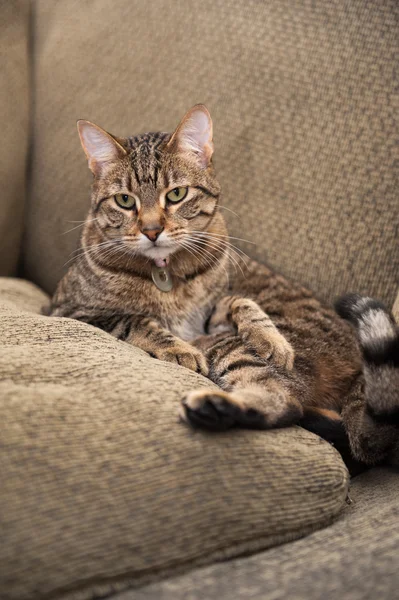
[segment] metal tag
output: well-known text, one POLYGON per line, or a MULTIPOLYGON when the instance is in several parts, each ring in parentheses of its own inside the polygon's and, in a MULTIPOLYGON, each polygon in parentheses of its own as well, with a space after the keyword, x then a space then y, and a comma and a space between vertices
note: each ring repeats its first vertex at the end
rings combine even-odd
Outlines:
POLYGON ((169 272, 166 267, 157 267, 156 265, 152 265, 151 271, 152 279, 157 288, 164 292, 168 292, 173 288, 173 283, 169 272))

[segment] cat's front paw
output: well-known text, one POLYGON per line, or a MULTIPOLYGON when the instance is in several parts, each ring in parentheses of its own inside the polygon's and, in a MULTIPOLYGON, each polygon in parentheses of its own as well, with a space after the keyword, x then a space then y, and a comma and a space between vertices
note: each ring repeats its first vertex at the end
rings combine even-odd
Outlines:
POLYGON ((232 321, 236 324, 238 334, 241 338, 246 346, 251 349, 261 358, 287 370, 292 370, 295 356, 293 347, 279 331, 268 315, 255 302, 250 299, 244 298, 234 298, 230 305, 232 321))
POLYGON ((172 362, 201 374, 207 376, 209 370, 206 358, 201 351, 189 344, 183 341, 179 341, 172 345, 165 348, 158 348, 153 354, 157 359, 165 361, 172 362))
POLYGON ((292 370, 294 365, 295 353, 293 347, 277 329, 273 327, 264 327, 259 323, 248 327, 245 331, 241 332, 241 336, 245 345, 255 351, 259 357, 287 370, 292 370))

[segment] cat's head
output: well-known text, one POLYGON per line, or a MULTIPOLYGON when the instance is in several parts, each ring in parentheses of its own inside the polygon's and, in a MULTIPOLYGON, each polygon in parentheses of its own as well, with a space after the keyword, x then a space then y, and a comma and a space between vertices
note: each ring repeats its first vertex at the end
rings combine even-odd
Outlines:
POLYGON ((127 138, 115 137, 92 123, 83 120, 77 121, 80 139, 94 177, 92 197, 92 209, 93 225, 100 230, 104 239, 117 241, 136 254, 142 255, 160 264, 179 249, 186 248, 188 252, 193 240, 198 233, 206 230, 215 213, 220 189, 215 177, 212 162, 213 147, 211 116, 204 105, 195 105, 184 117, 173 134, 161 133, 150 133, 127 138))

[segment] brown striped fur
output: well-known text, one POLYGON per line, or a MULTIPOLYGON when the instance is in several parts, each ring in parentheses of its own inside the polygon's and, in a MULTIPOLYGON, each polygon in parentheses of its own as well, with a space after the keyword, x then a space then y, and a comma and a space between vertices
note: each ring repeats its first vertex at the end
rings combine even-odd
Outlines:
MULTIPOLYGON (((385 382, 384 409, 378 422, 369 411, 377 392, 368 395, 367 373, 355 329, 332 310, 325 307, 305 288, 288 280, 259 263, 248 260, 242 273, 235 276, 230 289, 231 301, 224 299, 215 310, 209 324, 209 335, 197 339, 195 343, 206 354, 210 367, 209 375, 224 391, 204 390, 191 392, 184 398, 181 414, 183 419, 198 427, 221 430, 236 426, 259 429, 291 425, 297 423, 321 435, 337 446, 353 473, 358 473, 363 465, 371 465, 387 460, 395 463, 399 461, 399 430, 397 426, 399 403, 398 368, 390 356, 384 368, 385 382), (251 298, 259 308, 260 314, 251 313, 248 319, 265 328, 262 335, 266 337, 270 335, 271 351, 265 351, 252 339, 259 339, 259 331, 256 336, 240 333, 240 323, 230 324, 240 298, 238 292, 245 306, 251 298), (278 345, 281 354, 284 350, 289 354, 285 366, 273 348, 274 343, 278 345), (284 338, 284 343, 279 345, 279 336, 284 338), (262 314, 267 316, 267 321, 261 321, 262 314), (317 414, 317 427, 313 426, 317 414)), ((397 327, 392 323, 392 339, 398 342, 399 335, 397 327)), ((379 371, 374 373, 373 380, 378 380, 379 371)))
POLYGON ((117 138, 85 120, 78 123, 81 140, 94 176, 91 208, 84 225, 79 252, 52 299, 51 315, 78 319, 107 331, 119 339, 138 346, 155 358, 173 362, 206 375, 221 387, 221 391, 192 391, 182 402, 181 417, 193 425, 217 430, 235 426, 259 428, 281 427, 301 422, 305 427, 307 415, 343 424, 355 458, 371 464, 391 456, 398 438, 396 429, 390 424, 377 422, 368 412, 361 353, 354 329, 331 310, 322 306, 309 291, 251 260, 245 261, 241 274, 231 276, 233 256, 224 221, 218 210, 220 190, 212 164, 212 122, 204 105, 197 105, 187 113, 173 134, 149 133, 133 137, 117 138), (153 264, 167 264, 173 286, 169 292, 160 291, 150 277, 153 264), (187 190, 181 201, 168 200, 171 190, 187 190), (133 204, 127 208, 120 205, 121 198, 133 204))
POLYGON ((136 345, 157 358, 174 362, 206 374, 207 365, 202 353, 188 342, 205 331, 204 325, 215 304, 227 290, 229 257, 226 226, 216 206, 220 190, 212 165, 212 124, 205 106, 196 106, 186 115, 173 135, 165 133, 150 133, 128 138, 115 138, 90 122, 78 121, 82 143, 94 176, 91 208, 83 229, 79 254, 60 283, 52 300, 51 315, 75 318, 100 327, 119 338, 136 345), (151 268, 157 258, 167 259, 173 283, 173 290, 166 294, 155 286, 151 277, 151 268), (181 186, 188 187, 187 198, 176 204, 166 202, 166 193, 181 186), (135 209, 129 210, 119 207, 115 199, 119 193, 136 199, 135 209), (163 228, 161 235, 154 242, 146 237, 146 231, 163 228), (198 147, 188 145, 194 142, 192 128, 198 126, 198 147))

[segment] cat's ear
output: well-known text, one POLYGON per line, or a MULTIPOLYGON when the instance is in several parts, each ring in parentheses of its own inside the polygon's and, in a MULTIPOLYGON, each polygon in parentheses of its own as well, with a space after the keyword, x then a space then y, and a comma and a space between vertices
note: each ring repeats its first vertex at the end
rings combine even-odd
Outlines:
POLYGON ((77 125, 78 131, 83 149, 87 157, 90 168, 94 175, 99 175, 106 165, 126 155, 126 151, 118 142, 115 138, 98 126, 86 120, 78 120, 77 125))
POLYGON ((211 117, 206 107, 202 104, 198 104, 188 111, 173 134, 168 144, 168 148, 172 151, 188 155, 195 159, 201 168, 207 168, 210 164, 213 152, 213 129, 211 117))

